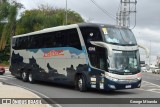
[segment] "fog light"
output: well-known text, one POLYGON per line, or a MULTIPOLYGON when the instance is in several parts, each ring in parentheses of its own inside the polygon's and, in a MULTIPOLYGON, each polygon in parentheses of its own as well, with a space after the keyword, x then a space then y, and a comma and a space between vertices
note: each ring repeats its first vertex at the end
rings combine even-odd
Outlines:
POLYGON ((111 89, 115 89, 117 88, 113 85, 108 84, 108 85, 111 89))

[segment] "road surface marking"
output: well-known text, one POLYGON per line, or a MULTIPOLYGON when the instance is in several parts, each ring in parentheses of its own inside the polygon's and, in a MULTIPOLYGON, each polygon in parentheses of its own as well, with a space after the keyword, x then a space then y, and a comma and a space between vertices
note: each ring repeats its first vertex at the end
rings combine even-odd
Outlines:
POLYGON ((0 78, 14 78, 14 76, 0 76, 0 78))
MULTIPOLYGON (((20 87, 35 93, 40 95, 44 97, 49 99, 50 98, 45 95, 39 92, 26 87, 15 84, 10 82, 10 84, 20 87)), ((52 102, 56 103, 52 105, 55 105, 57 107, 63 107, 61 105, 54 101, 52 101, 52 102)), ((53 107, 51 105, 48 107, 53 107)))
POLYGON ((140 89, 138 90, 142 90, 156 93, 160 94, 160 85, 155 84, 147 81, 142 81, 142 84, 140 89), (148 88, 148 89, 147 90, 147 88, 148 88))
POLYGON ((9 77, 14 77, 16 76, 8 75, 4 75, 2 76, 9 77))
POLYGON ((0 76, 0 80, 9 80, 5 78, 1 78, 0 76))
POLYGON ((150 85, 152 86, 147 86, 150 87, 156 87, 154 86, 150 85))
POLYGON ((152 85, 154 85, 160 88, 160 85, 155 84, 150 82, 144 81, 142 81, 148 83, 152 85))
POLYGON ((148 90, 147 91, 158 93, 160 93, 160 89, 150 89, 148 90))

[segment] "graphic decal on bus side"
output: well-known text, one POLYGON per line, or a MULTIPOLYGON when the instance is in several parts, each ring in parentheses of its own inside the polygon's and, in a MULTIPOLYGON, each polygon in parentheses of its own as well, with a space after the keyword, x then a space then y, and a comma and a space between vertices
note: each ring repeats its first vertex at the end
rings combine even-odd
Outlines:
POLYGON ((47 58, 49 58, 53 56, 64 56, 63 52, 65 51, 62 50, 52 50, 43 54, 45 55, 42 57, 47 58))
MULTIPOLYGON (((89 64, 86 61, 86 57, 84 52, 75 48, 45 48, 43 49, 38 49, 18 50, 14 50, 12 54, 13 55, 19 56, 23 56, 23 59, 19 57, 23 63, 27 64, 31 64, 30 59, 32 59, 34 58, 36 62, 35 62, 37 66, 42 69, 43 72, 49 73, 49 71, 52 70, 48 68, 53 68, 57 73, 66 75, 67 77, 67 68, 71 68, 75 71, 80 64, 82 65, 89 64), (43 57, 45 56, 46 58, 43 57), (50 58, 47 58, 48 57, 50 58)), ((14 62, 18 57, 16 59, 12 60, 14 62)), ((32 65, 34 65, 33 63, 32 65)))
POLYGON ((34 70, 34 72, 39 79, 43 78, 41 79, 45 78, 49 80, 55 80, 56 82, 57 77, 64 78, 65 78, 67 77, 63 74, 58 73, 58 70, 51 67, 49 63, 47 63, 48 74, 45 70, 46 69, 41 68, 37 63, 35 58, 34 57, 30 58, 29 59, 29 63, 25 63, 23 62, 24 58, 18 54, 15 54, 13 50, 12 56, 14 56, 14 60, 13 57, 12 57, 11 61, 14 67, 15 65, 17 70, 14 71, 17 71, 18 69, 22 69, 20 68, 25 67, 25 69, 31 69, 33 72, 34 70))

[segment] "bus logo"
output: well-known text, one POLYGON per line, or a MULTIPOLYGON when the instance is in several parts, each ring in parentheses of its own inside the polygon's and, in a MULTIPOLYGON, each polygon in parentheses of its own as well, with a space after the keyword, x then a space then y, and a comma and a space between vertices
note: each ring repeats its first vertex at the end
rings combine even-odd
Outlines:
POLYGON ((43 54, 45 55, 42 57, 47 58, 49 58, 53 56, 63 56, 65 55, 61 53, 65 51, 61 50, 52 50, 43 54))

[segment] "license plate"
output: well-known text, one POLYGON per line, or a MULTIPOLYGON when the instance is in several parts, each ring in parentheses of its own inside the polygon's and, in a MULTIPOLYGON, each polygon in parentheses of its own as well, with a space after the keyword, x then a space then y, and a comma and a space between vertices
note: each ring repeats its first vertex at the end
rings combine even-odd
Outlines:
POLYGON ((126 85, 125 88, 131 88, 131 85, 126 85))

